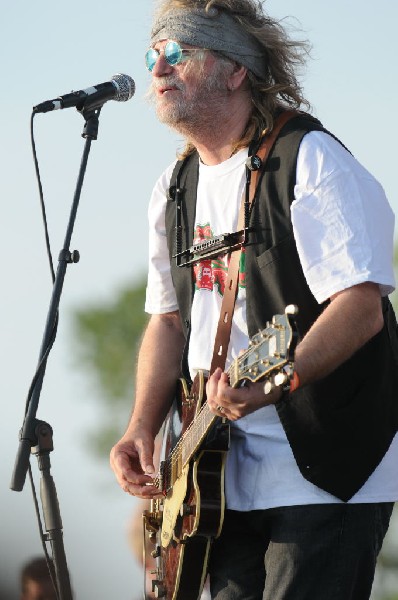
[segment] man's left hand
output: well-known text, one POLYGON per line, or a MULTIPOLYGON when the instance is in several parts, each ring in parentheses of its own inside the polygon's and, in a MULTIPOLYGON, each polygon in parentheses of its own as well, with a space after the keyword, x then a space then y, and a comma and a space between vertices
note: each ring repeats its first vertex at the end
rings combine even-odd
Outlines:
POLYGON ((228 375, 219 368, 210 376, 206 386, 207 402, 210 408, 213 413, 226 418, 232 421, 235 421, 261 408, 275 403, 280 399, 282 392, 280 388, 276 387, 268 394, 264 394, 264 382, 259 382, 255 383, 247 382, 243 387, 235 388, 230 387, 229 382, 228 375))

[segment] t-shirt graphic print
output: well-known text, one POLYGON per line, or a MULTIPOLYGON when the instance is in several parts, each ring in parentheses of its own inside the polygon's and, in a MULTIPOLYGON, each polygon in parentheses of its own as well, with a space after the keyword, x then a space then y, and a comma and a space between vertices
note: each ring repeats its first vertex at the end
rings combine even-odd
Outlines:
MULTIPOLYGON (((211 292, 215 289, 220 296, 224 295, 229 263, 231 254, 225 253, 219 257, 211 259, 205 259, 194 265, 194 278, 195 290, 207 290, 211 292)), ((196 244, 214 237, 210 224, 209 222, 203 225, 197 224, 195 228, 194 240, 194 244, 196 244)), ((245 267, 245 256, 244 247, 242 249, 239 272, 239 288, 246 288, 245 267)))

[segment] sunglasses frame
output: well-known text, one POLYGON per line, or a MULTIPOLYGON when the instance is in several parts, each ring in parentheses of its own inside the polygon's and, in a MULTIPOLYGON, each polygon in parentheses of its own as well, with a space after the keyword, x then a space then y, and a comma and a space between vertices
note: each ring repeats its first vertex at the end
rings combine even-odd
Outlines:
POLYGON ((193 54, 204 50, 200 48, 182 48, 180 44, 174 40, 168 40, 163 49, 160 51, 150 47, 145 54, 145 64, 149 72, 152 72, 162 52, 166 61, 171 66, 175 66, 190 59, 190 54, 193 54), (170 49, 167 56, 167 50, 170 45, 173 45, 173 52, 170 49), (153 62, 149 64, 149 57, 154 58, 153 62), (172 55, 177 55, 175 60, 172 55))

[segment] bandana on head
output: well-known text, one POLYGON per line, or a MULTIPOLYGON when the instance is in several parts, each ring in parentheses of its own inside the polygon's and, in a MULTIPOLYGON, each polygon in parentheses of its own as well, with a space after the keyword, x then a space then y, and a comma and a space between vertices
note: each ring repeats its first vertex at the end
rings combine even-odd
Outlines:
POLYGON ((229 14, 216 8, 212 8, 208 11, 198 8, 196 9, 177 9, 169 11, 158 19, 154 24, 151 34, 151 40, 152 44, 165 39, 173 39, 193 46, 217 51, 236 62, 244 66, 264 80, 267 76, 267 65, 264 50, 260 44, 253 36, 246 32, 240 24, 229 14))

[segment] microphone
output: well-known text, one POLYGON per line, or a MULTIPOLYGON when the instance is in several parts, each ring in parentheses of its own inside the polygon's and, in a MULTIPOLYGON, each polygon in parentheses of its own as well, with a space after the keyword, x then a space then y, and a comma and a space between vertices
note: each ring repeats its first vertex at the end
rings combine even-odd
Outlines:
POLYGON ((100 107, 108 100, 122 101, 123 102, 128 100, 135 94, 135 82, 130 76, 118 73, 112 76, 111 81, 99 84, 80 91, 72 91, 71 93, 60 96, 52 100, 45 101, 33 107, 33 113, 44 113, 55 110, 73 107, 80 111, 84 109, 92 109, 100 107))

